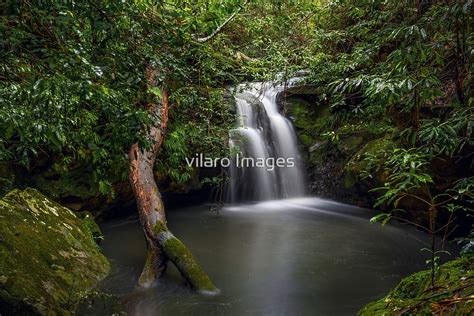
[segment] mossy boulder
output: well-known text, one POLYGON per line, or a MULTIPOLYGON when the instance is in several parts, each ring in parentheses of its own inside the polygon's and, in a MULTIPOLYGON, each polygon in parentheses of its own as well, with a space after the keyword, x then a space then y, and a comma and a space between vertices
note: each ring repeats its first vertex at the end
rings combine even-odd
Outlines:
POLYGON ((346 167, 346 171, 352 172, 356 174, 360 174, 363 170, 367 168, 367 162, 363 159, 368 155, 375 156, 379 156, 386 152, 393 150, 397 146, 393 140, 391 135, 387 134, 380 138, 375 139, 370 141, 363 146, 356 154, 352 156, 346 167))
POLYGON ((474 256, 464 256, 441 266, 440 271, 436 277, 436 285, 433 289, 431 285, 431 276, 429 270, 419 272, 409 276, 402 280, 394 290, 387 296, 364 307, 359 313, 360 316, 371 315, 382 315, 386 316, 393 315, 471 315, 474 311, 474 256))
MULTIPOLYGON (((366 155, 375 156, 379 156, 385 152, 389 151, 395 148, 395 144, 390 135, 386 135, 383 137, 369 141, 352 156, 346 165, 344 171, 344 186, 347 190, 352 188, 361 181, 360 174, 369 167, 368 163, 365 159, 366 155)), ((371 175, 372 183, 368 186, 375 187, 383 185, 385 178, 385 174, 378 172, 371 175)))
POLYGON ((300 97, 292 97, 285 100, 285 107, 288 111, 288 113, 294 125, 300 143, 307 149, 313 145, 319 138, 320 133, 326 124, 327 119, 330 115, 330 107, 327 105, 323 105, 315 100, 307 99, 300 97))
POLYGON ((356 115, 345 117, 332 108, 325 98, 317 93, 317 89, 303 89, 301 94, 296 88, 279 100, 279 105, 282 110, 287 110, 288 114, 294 125, 307 170, 309 185, 312 194, 366 207, 371 207, 375 201, 377 195, 369 190, 383 185, 386 175, 381 172, 377 172, 367 179, 362 179, 360 175, 362 170, 367 170, 368 162, 364 159, 366 155, 378 155, 395 147, 396 143, 392 136, 395 129, 389 118, 380 118, 376 124, 367 122, 356 115))
POLYGON ((102 254, 92 235, 97 227, 92 225, 90 213, 85 220, 80 219, 70 210, 52 201, 34 189, 28 188, 22 191, 17 189, 11 191, 0 200, 0 314, 32 314, 51 315, 58 314, 65 315, 73 313, 78 301, 101 280, 106 276, 109 270, 109 264, 107 260, 102 254))

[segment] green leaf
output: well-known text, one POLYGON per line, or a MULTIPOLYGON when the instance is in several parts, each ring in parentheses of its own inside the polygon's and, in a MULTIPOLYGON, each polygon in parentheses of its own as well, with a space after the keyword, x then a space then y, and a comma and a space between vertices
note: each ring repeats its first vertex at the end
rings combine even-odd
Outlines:
POLYGON ((150 87, 148 90, 148 91, 161 99, 163 96, 161 88, 157 87, 150 87))
POLYGON ((375 216, 370 219, 370 223, 382 222, 382 225, 384 225, 390 220, 391 216, 390 214, 386 213, 381 213, 375 216))

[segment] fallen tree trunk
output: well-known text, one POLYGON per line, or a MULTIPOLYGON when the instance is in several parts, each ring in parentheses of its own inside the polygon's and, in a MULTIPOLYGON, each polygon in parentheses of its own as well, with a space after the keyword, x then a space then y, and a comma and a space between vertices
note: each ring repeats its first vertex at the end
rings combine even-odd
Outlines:
MULTIPOLYGON (((140 221, 144 231, 147 243, 147 259, 142 273, 139 280, 140 285, 146 287, 152 286, 158 277, 162 276, 166 269, 169 260, 174 264, 191 287, 196 290, 209 293, 216 293, 217 289, 204 271, 197 262, 191 253, 181 241, 173 235, 167 227, 165 212, 160 192, 154 179, 153 166, 164 138, 168 120, 168 95, 166 90, 161 89, 160 103, 150 102, 148 108, 156 125, 149 128, 147 134, 151 143, 151 147, 146 149, 140 147, 137 143, 132 146, 129 153, 130 168, 129 173, 129 178, 136 200, 140 221)), ((154 87, 157 71, 149 68, 146 73, 148 88, 154 87)))

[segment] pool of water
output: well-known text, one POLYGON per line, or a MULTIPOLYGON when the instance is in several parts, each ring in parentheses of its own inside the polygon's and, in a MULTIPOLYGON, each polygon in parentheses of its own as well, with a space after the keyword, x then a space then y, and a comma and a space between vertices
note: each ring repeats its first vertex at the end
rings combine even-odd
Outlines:
POLYGON ((102 291, 120 296, 121 307, 130 315, 353 315, 365 304, 382 296, 405 276, 415 271, 425 268, 426 254, 419 251, 429 242, 424 234, 400 225, 388 225, 370 224, 368 219, 374 215, 373 211, 315 198, 305 198, 226 207, 218 213, 211 211, 211 205, 202 205, 168 211, 169 227, 190 249, 221 291, 219 296, 203 296, 186 288, 177 270, 170 266, 165 276, 153 289, 143 289, 136 286, 144 262, 146 249, 143 234, 137 219, 108 221, 102 225, 105 238, 102 248, 112 265, 111 275, 102 283, 102 291))

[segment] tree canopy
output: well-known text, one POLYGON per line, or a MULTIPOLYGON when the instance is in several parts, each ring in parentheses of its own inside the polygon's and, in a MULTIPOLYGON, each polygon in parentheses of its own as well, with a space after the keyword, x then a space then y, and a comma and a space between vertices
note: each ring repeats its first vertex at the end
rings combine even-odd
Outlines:
MULTIPOLYGON (((315 87, 321 103, 331 104, 331 114, 324 127, 327 135, 335 139, 337 133, 368 126, 379 133, 391 132, 402 149, 416 148, 419 160, 456 159, 468 165, 471 150, 473 121, 472 102, 473 2, 468 0, 426 1, 349 0, 329 1, 245 1, 241 0, 215 1, 42 1, 7 1, 2 4, 0 22, 1 33, 0 118, 0 159, 5 162, 22 165, 31 170, 43 166, 44 160, 53 161, 52 169, 62 175, 79 166, 91 175, 95 186, 104 194, 113 194, 112 183, 125 178, 127 161, 125 154, 134 141, 147 144, 141 132, 151 119, 145 108, 150 92, 159 94, 159 89, 147 91, 143 76, 147 65, 154 65, 161 70, 160 84, 170 89, 171 115, 169 132, 157 164, 158 172, 178 185, 190 180, 192 171, 183 160, 197 151, 220 157, 226 153, 228 130, 233 123, 233 114, 225 101, 225 87, 240 82, 275 78, 276 73, 288 78, 300 70, 310 71, 306 81, 315 87), (210 35, 232 15, 236 15, 218 34, 204 44, 195 39, 210 35)), ((370 157, 379 168, 394 157, 391 152, 370 157)))

